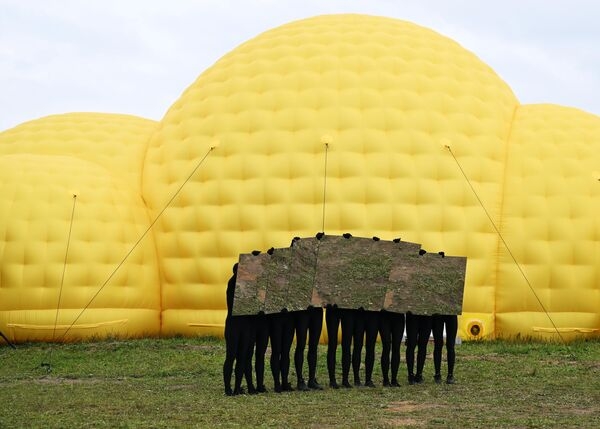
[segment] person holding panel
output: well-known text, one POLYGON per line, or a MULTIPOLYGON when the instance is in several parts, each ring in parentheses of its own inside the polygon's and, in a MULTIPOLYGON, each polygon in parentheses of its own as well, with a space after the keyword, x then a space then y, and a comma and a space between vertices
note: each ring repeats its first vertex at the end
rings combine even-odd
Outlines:
POLYGON ((400 363, 400 350, 405 328, 405 315, 401 313, 382 311, 380 315, 380 323, 379 331, 382 344, 381 367, 384 387, 398 387, 399 385, 397 377, 400 363), (389 377, 390 369, 391 363, 391 381, 389 377))
POLYGON ((233 395, 237 395, 245 393, 241 385, 243 378, 245 375, 249 394, 257 393, 252 381, 252 354, 254 343, 255 330, 254 321, 254 316, 236 316, 232 315, 235 288, 237 277, 237 272, 238 264, 233 264, 233 276, 229 279, 226 292, 227 304, 227 314, 225 322, 226 357, 223 366, 223 374, 225 394, 229 396, 233 395), (231 381, 234 363, 235 361, 235 368, 234 389, 231 388, 231 381))
POLYGON ((423 371, 426 359, 428 342, 431 334, 432 324, 432 316, 426 315, 415 315, 410 312, 406 314, 406 359, 408 375, 408 382, 410 385, 423 383, 423 371), (414 354, 417 347, 417 370, 415 375, 414 371, 414 354))
POLYGON ((444 344, 444 327, 446 334, 447 368, 446 384, 453 384, 455 382, 453 374, 455 363, 455 344, 458 328, 458 315, 433 315, 432 329, 434 340, 434 350, 433 354, 435 371, 434 379, 437 384, 441 383, 441 368, 442 352, 444 344))

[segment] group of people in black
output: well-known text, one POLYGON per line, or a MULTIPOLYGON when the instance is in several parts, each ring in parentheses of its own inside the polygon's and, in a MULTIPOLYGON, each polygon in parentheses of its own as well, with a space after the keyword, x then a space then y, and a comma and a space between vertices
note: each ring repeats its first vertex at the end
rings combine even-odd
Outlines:
MULTIPOLYGON (((458 324, 456 315, 439 315, 429 316, 380 311, 339 308, 335 305, 328 305, 325 310, 325 317, 328 341, 327 360, 329 387, 334 389, 358 386, 375 387, 372 378, 375 360, 375 347, 378 334, 382 344, 381 365, 383 385, 387 387, 397 387, 401 343, 406 329, 406 363, 408 374, 408 385, 424 383, 423 371, 427 354, 427 346, 432 332, 434 339, 434 351, 435 383, 442 383, 441 364, 445 329, 446 334, 447 366, 446 384, 454 384, 455 346, 458 324), (342 375, 341 385, 337 383, 336 374, 338 335, 341 325, 342 375), (360 375, 363 345, 365 349, 365 371, 364 384, 360 375), (353 384, 350 383, 350 367, 353 372, 353 384), (415 350, 417 354, 415 372, 415 350)), ((305 310, 267 314, 233 316, 232 311, 238 264, 236 262, 227 289, 227 316, 225 324, 226 356, 223 368, 225 395, 237 395, 246 393, 241 385, 245 377, 248 394, 267 392, 264 381, 265 373, 265 356, 269 340, 271 345, 270 367, 273 379, 273 388, 276 393, 297 390, 302 391, 323 389, 316 379, 317 353, 323 322, 323 307, 311 307, 305 310), (289 380, 290 356, 295 335, 296 341, 294 360, 297 380, 295 390, 289 380), (304 356, 307 343, 308 379, 304 379, 304 356), (256 372, 256 384, 252 373, 256 372), (234 383, 232 388, 232 374, 234 383)))

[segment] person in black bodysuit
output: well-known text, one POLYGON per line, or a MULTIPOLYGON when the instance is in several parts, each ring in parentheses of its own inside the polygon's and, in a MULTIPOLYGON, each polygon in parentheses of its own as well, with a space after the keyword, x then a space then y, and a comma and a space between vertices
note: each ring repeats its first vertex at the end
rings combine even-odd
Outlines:
POLYGON ((267 319, 269 322, 269 334, 271 345, 271 353, 270 364, 274 382, 274 390, 277 394, 283 391, 292 391, 294 390, 288 380, 290 364, 290 352, 294 336, 294 321, 293 316, 288 310, 267 315, 267 319))
MULTIPOLYGON (((375 359, 375 349, 380 322, 380 311, 363 310, 364 329, 365 339, 365 386, 368 387, 376 387, 375 386, 372 380, 372 376, 375 359)), ((379 237, 375 236, 371 238, 375 241, 380 241, 379 237)), ((358 352, 358 364, 360 367, 360 349, 358 352)))
POLYGON ((364 338, 364 318, 363 316, 364 310, 350 309, 339 309, 342 329, 342 386, 346 388, 351 388, 352 386, 349 382, 349 374, 351 363, 353 369, 355 386, 362 386, 359 373, 360 363, 360 351, 362 349, 364 338))
POLYGON ((457 315, 434 315, 432 326, 434 341, 434 354, 433 352, 435 372, 434 379, 436 383, 441 383, 441 369, 442 351, 444 343, 443 333, 445 324, 446 336, 447 364, 448 369, 446 381, 447 384, 455 384, 453 373, 455 362, 455 343, 458 327, 458 320, 457 315))
POLYGON ((245 390, 240 386, 245 375, 249 393, 255 393, 255 389, 252 382, 252 366, 251 362, 254 339, 254 329, 253 316, 233 316, 232 312, 238 264, 233 265, 233 276, 229 279, 226 293, 227 299, 227 315, 225 323, 226 357, 223 366, 223 372, 225 395, 236 395, 243 394, 245 390), (235 367, 234 390, 230 387, 234 361, 235 367))
POLYGON ((382 344, 381 367, 384 386, 398 387, 399 385, 397 378, 400 361, 400 350, 402 339, 404 334, 405 320, 405 315, 401 313, 382 311, 380 315, 380 335, 382 344), (391 355, 391 382, 389 377, 390 361, 390 353, 391 355))
POLYGON ((406 345, 406 359, 408 375, 408 380, 409 384, 419 384, 423 383, 423 371, 427 353, 427 345, 431 334, 432 324, 432 316, 422 315, 414 315, 408 312, 406 315, 406 332, 407 336, 406 345), (414 375, 414 351, 418 346, 417 359, 417 371, 414 375))
POLYGON ((307 391, 309 390, 303 377, 303 372, 304 352, 307 340, 309 319, 309 315, 307 310, 301 310, 297 311, 294 311, 290 313, 293 318, 296 338, 296 347, 294 355, 294 362, 297 378, 297 390, 302 391, 307 391))
POLYGON ((338 337, 340 322, 340 312, 336 305, 327 304, 325 316, 328 340, 327 357, 327 366, 329 378, 329 386, 334 389, 338 389, 339 387, 336 380, 336 365, 337 351, 338 337))
POLYGON ((365 387, 375 387, 375 386, 372 380, 372 376, 375 359, 375 349, 380 321, 380 311, 364 311, 363 319, 364 317, 365 341, 365 387))
POLYGON ((294 318, 296 337, 296 348, 294 356, 294 360, 297 377, 297 389, 301 391, 306 391, 311 389, 318 390, 322 390, 321 386, 316 379, 317 354, 319 341, 322 329, 323 311, 322 307, 310 307, 309 309, 301 311, 296 311, 291 313, 294 318), (308 336, 308 349, 307 358, 309 370, 308 386, 303 377, 304 351, 308 336))
MULTIPOLYGON (((320 307, 311 307, 305 310, 297 311, 292 312, 296 337, 296 347, 294 355, 294 361, 297 378, 297 389, 301 391, 306 391, 311 389, 318 390, 322 390, 322 388, 316 379, 316 371, 318 346, 321 334, 323 321, 323 309, 320 307), (307 358, 309 370, 308 386, 306 383, 303 376, 304 352, 307 340, 308 335, 308 347, 307 358)), ((290 248, 295 249, 296 244, 301 238, 295 237, 291 241, 290 248)), ((322 238, 322 234, 317 236, 322 238)))
POLYGON ((255 359, 256 385, 256 393, 265 393, 267 390, 264 384, 265 355, 269 339, 269 325, 267 316, 263 313, 255 316, 256 333, 255 334, 255 348, 256 346, 255 359))
MULTIPOLYGON (((362 385, 360 375, 360 369, 363 344, 365 344, 365 387, 375 387, 372 378, 375 356, 375 348, 379 325, 379 312, 365 310, 361 307, 360 309, 354 310, 344 314, 342 318, 342 351, 343 349, 342 363, 344 374, 344 379, 347 381, 348 376, 344 369, 344 354, 349 352, 349 341, 353 341, 352 356, 352 365, 354 377, 354 385, 358 387, 362 385), (346 321, 347 331, 352 333, 351 339, 344 335, 344 323, 346 321), (349 325, 353 323, 351 327, 349 325)), ((348 388, 343 379, 343 385, 348 388)))

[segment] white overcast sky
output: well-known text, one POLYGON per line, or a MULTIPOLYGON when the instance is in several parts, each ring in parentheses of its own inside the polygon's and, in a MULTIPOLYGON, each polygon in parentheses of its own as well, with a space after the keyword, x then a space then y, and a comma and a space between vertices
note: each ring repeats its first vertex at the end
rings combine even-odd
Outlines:
POLYGON ((159 120, 185 89, 206 69, 222 56, 243 42, 269 29, 291 21, 316 15, 336 13, 360 13, 385 16, 411 21, 434 30, 453 39, 476 54, 505 80, 522 103, 552 103, 575 107, 600 116, 600 0, 506 0, 502 1, 464 0, 369 0, 363 1, 343 0, 195 0, 0 0, 0 131, 26 121, 52 114, 71 112, 90 112, 123 113, 159 120))

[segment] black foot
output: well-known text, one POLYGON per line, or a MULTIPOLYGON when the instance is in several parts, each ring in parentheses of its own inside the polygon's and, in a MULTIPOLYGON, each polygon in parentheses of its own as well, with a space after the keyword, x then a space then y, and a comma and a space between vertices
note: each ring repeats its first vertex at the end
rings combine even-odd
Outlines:
POLYGON ((416 384, 422 384, 424 381, 422 374, 416 374, 414 380, 416 384))
POLYGON ((290 383, 288 382, 282 384, 282 391, 286 392, 290 392, 295 390, 294 389, 290 383))
POLYGON ((308 388, 314 390, 323 390, 323 387, 318 383, 316 379, 310 379, 308 383, 308 388))
POLYGON ((241 395, 245 395, 245 390, 241 387, 239 388, 234 389, 233 394, 233 396, 241 395))
POLYGON ((232 396, 233 394, 233 392, 231 388, 225 388, 225 395, 228 396, 232 396))
POLYGON ((347 388, 352 388, 352 385, 350 384, 348 380, 343 380, 342 383, 342 387, 347 388))
POLYGON ((365 387, 374 388, 375 386, 372 380, 367 380, 364 385, 365 387))
POLYGON ((299 380, 297 383, 297 390, 300 391, 308 391, 310 390, 308 386, 306 384, 304 380, 299 380))
POLYGON ((396 381, 395 380, 391 382, 391 387, 400 387, 400 384, 396 381))
POLYGON ((448 375, 446 380, 446 384, 455 384, 455 380, 453 376, 454 375, 448 375))
POLYGON ((340 387, 335 380, 331 381, 330 380, 329 386, 330 388, 335 389, 339 389, 340 387))
POLYGON ((259 387, 258 385, 256 389, 257 393, 267 393, 268 391, 264 385, 260 385, 259 387))
POLYGON ((354 386, 357 387, 361 387, 362 385, 362 384, 360 380, 355 378, 354 381, 354 386))
POLYGON ((389 381, 390 380, 384 380, 382 384, 384 388, 385 387, 390 387, 391 385, 389 381))
POLYGON ((441 375, 439 374, 435 374, 434 376, 434 380, 436 384, 440 384, 441 382, 441 375))

